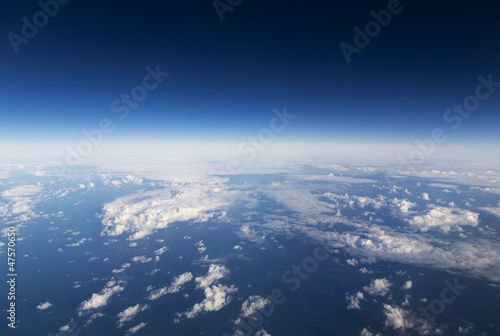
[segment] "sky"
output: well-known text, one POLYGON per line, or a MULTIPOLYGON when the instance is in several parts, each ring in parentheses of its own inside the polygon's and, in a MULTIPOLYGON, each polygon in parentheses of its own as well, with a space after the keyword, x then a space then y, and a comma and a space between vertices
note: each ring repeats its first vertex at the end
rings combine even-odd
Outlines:
POLYGON ((54 1, 21 0, 4 4, 0 16, 1 48, 0 107, 0 142, 9 143, 75 142, 82 137, 82 131, 96 128, 103 119, 110 119, 114 127, 107 141, 240 141, 268 126, 274 116, 273 109, 284 110, 296 116, 279 135, 280 141, 348 143, 368 143, 411 144, 417 139, 429 138, 434 128, 443 128, 449 136, 448 144, 473 144, 481 147, 498 145, 500 130, 500 87, 493 86, 491 94, 466 119, 453 112, 443 119, 444 111, 474 95, 481 78, 500 83, 498 3, 494 1, 468 2, 438 1, 300 1, 272 2, 259 0, 226 2, 198 1, 73 1, 58 3, 58 11, 30 38, 23 36, 23 16, 32 24, 34 19, 43 20, 41 4, 50 3, 49 9, 54 10, 54 1), (365 33, 366 24, 374 20, 373 12, 387 11, 389 6, 393 10, 388 23, 373 34, 368 44, 346 58, 340 46, 344 42, 355 47, 355 26, 365 33), (142 86, 148 68, 166 73, 157 85, 151 77, 148 85, 156 88, 145 91, 147 96, 124 115, 122 95, 129 95, 136 86, 142 86))

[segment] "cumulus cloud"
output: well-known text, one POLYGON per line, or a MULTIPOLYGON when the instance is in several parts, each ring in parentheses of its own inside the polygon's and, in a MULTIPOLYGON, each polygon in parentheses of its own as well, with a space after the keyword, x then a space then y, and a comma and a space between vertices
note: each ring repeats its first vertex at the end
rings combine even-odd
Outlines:
POLYGON ((407 280, 403 286, 402 285, 402 289, 406 289, 405 290, 413 288, 412 287, 412 282, 411 280, 407 280))
POLYGON ((40 303, 37 307, 38 310, 42 311, 47 309, 53 306, 52 305, 50 302, 43 302, 45 303, 40 303))
POLYGON ((186 272, 178 276, 174 277, 173 281, 169 287, 165 287, 155 290, 151 291, 148 298, 150 300, 155 300, 167 294, 177 293, 178 292, 182 289, 183 285, 184 285, 192 280, 193 276, 191 272, 186 272))
POLYGON ((184 313, 177 315, 180 316, 184 315, 188 318, 192 318, 203 312, 214 311, 218 311, 232 301, 232 297, 228 294, 234 293, 239 289, 234 286, 217 285, 217 282, 221 279, 228 276, 230 273, 226 267, 222 265, 211 264, 207 273, 205 276, 194 278, 197 283, 196 289, 204 289, 205 299, 201 302, 196 304, 189 310, 184 313))
POLYGON ((213 286, 205 288, 204 292, 205 294, 205 299, 201 302, 194 305, 192 309, 183 314, 188 318, 193 318, 202 312, 217 311, 221 309, 229 303, 231 302, 231 297, 229 294, 236 292, 238 290, 234 285, 229 286, 221 285, 213 285, 213 286))
POLYGON ((357 292, 356 294, 348 295, 346 293, 346 300, 349 302, 347 308, 350 309, 361 309, 360 304, 360 300, 364 300, 364 294, 361 292, 357 292))
POLYGON ((125 323, 130 321, 136 317, 139 313, 149 308, 150 307, 146 304, 140 305, 142 304, 137 304, 137 305, 130 307, 126 308, 124 311, 120 312, 117 316, 118 319, 117 324, 119 328, 123 327, 125 323))
POLYGON ((381 207, 386 205, 386 198, 379 194, 377 198, 372 198, 365 196, 361 196, 345 194, 324 193, 323 196, 327 198, 332 201, 335 206, 340 207, 348 207, 352 209, 356 206, 360 208, 364 208, 369 205, 375 209, 380 209, 381 207))
POLYGON ((466 240, 455 240, 451 241, 410 232, 403 232, 387 227, 371 224, 360 225, 358 229, 348 232, 342 232, 319 230, 312 228, 303 229, 303 233, 318 242, 334 248, 343 248, 352 256, 358 258, 363 262, 373 263, 380 259, 392 262, 404 263, 444 270, 452 270, 478 278, 485 278, 495 282, 500 282, 500 270, 496 265, 500 264, 500 243, 494 240, 471 237, 466 240))
POLYGON ((147 323, 141 322, 141 323, 131 328, 126 331, 127 335, 134 334, 138 332, 141 329, 145 327, 147 323))
POLYGON ((151 261, 152 260, 151 256, 150 258, 145 257, 147 256, 141 255, 143 256, 136 256, 131 259, 134 262, 147 263, 151 261))
POLYGON ((373 333, 372 333, 365 328, 361 331, 360 336, 373 336, 373 333))
POLYGON ((159 256, 160 255, 161 255, 167 251, 168 249, 168 247, 166 246, 164 246, 154 251, 155 255, 159 256))
POLYGON ((384 304, 384 313, 386 317, 385 326, 387 327, 391 327, 394 329, 401 329, 403 330, 414 327, 413 323, 409 319, 409 312, 398 307, 393 307, 387 304, 384 304))
POLYGON ((204 222, 216 216, 225 216, 224 212, 219 210, 230 204, 225 190, 219 185, 193 183, 181 186, 174 195, 167 189, 144 192, 139 192, 130 196, 121 197, 110 203, 104 205, 102 222, 104 226, 101 235, 117 236, 126 233, 131 233, 128 239, 133 240, 141 239, 159 229, 163 229, 175 222, 192 220, 196 222, 204 222))
POLYGON ((79 246, 84 243, 88 241, 90 241, 93 239, 91 238, 83 238, 81 239, 77 242, 76 243, 66 244, 66 246, 71 247, 75 247, 79 246))
POLYGON ((80 312, 79 315, 81 315, 82 311, 99 308, 107 305, 109 299, 115 294, 120 292, 124 290, 124 287, 119 285, 114 281, 109 281, 106 286, 101 292, 92 294, 91 298, 82 302, 79 307, 80 312))
POLYGON ((424 200, 428 200, 426 201, 430 200, 429 195, 428 193, 422 193, 422 199, 424 200))
POLYGON ((410 201, 406 199, 399 199, 395 198, 390 201, 390 202, 393 209, 394 213, 405 216, 409 214, 413 213, 410 209, 416 206, 417 204, 410 201))
POLYGON ((202 277, 196 277, 195 280, 198 284, 195 288, 208 288, 211 284, 216 282, 221 279, 228 276, 231 272, 223 265, 221 265, 211 264, 208 271, 206 275, 202 277))
POLYGON ((201 240, 194 244, 198 247, 199 254, 200 253, 201 253, 205 252, 207 248, 204 244, 203 240, 201 240))
POLYGON ((386 318, 385 324, 386 328, 390 327, 397 330, 398 329, 404 331, 407 329, 413 329, 417 331, 420 335, 437 335, 442 334, 439 328, 433 329, 432 325, 427 321, 419 316, 415 313, 411 311, 403 309, 399 307, 386 304, 384 304, 384 314, 386 318))
POLYGON ((500 202, 499 202, 497 207, 481 207, 478 209, 488 212, 493 215, 500 218, 500 202))
POLYGON ((372 280, 369 286, 366 286, 362 288, 368 293, 368 294, 373 295, 385 296, 390 289, 392 285, 386 278, 381 278, 383 279, 376 279, 372 280))
POLYGON ((346 260, 347 264, 348 264, 352 266, 356 266, 358 264, 358 260, 354 259, 348 259, 346 260))
POLYGON ((240 315, 245 318, 253 314, 260 309, 264 308, 267 305, 272 302, 268 299, 258 295, 253 295, 243 302, 240 315))
POLYGON ((38 185, 20 185, 4 191, 1 195, 3 198, 7 198, 26 197, 33 196, 39 193, 42 189, 42 187, 38 185))
POLYGON ((421 231, 427 231, 431 229, 436 229, 446 233, 453 231, 462 231, 461 226, 470 226, 474 227, 478 225, 478 213, 452 207, 444 207, 435 205, 431 205, 426 214, 415 216, 408 220, 409 224, 417 228, 421 231))
POLYGON ((29 219, 39 217, 33 210, 34 207, 39 200, 35 197, 41 192, 42 188, 40 185, 22 185, 3 191, 1 196, 8 201, 4 204, 0 203, 0 216, 6 217, 13 216, 17 216, 17 219, 21 221, 28 221, 29 219))

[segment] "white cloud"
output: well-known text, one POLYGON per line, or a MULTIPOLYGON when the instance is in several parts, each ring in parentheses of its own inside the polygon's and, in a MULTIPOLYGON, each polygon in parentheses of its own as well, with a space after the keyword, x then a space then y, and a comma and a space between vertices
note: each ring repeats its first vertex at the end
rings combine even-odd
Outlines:
POLYGON ((238 245, 235 245, 233 248, 233 250, 242 250, 243 249, 242 246, 238 245))
POLYGON ((263 329, 261 329, 255 333, 255 336, 270 336, 272 335, 268 333, 263 329))
POLYGON ((143 183, 143 179, 137 177, 132 175, 128 175, 122 180, 126 183, 141 184, 143 183))
POLYGON ((391 327, 394 329, 399 329, 403 331, 407 329, 414 329, 421 335, 438 335, 442 333, 439 328, 434 329, 430 323, 413 312, 408 310, 405 310, 399 307, 386 304, 384 304, 384 313, 386 317, 385 326, 387 327, 391 327))
POLYGON ((129 232, 131 240, 141 239, 159 229, 167 228, 173 222, 192 220, 196 222, 204 222, 216 216, 220 217, 225 215, 220 209, 231 204, 227 198, 227 192, 219 185, 193 183, 179 186, 176 194, 172 195, 167 189, 144 192, 139 192, 133 195, 119 198, 112 202, 104 205, 102 222, 105 227, 101 234, 114 236, 129 232))
POLYGON ((384 304, 384 313, 386 317, 385 326, 387 327, 391 327, 394 329, 400 329, 405 330, 414 326, 412 322, 408 318, 410 314, 409 312, 398 307, 393 307, 387 304, 384 304))
POLYGON ((165 246, 163 247, 162 247, 154 251, 155 255, 159 256, 160 255, 161 255, 167 251, 169 249, 167 248, 169 247, 165 246))
POLYGON ((489 214, 493 214, 495 216, 500 218, 500 202, 499 202, 497 207, 481 207, 478 209, 491 213, 489 214))
POLYGON ((52 305, 50 302, 43 302, 45 303, 40 303, 37 307, 38 310, 42 311, 47 309, 53 306, 52 305))
POLYGON ((403 286, 402 285, 402 289, 406 289, 405 290, 413 288, 412 287, 412 282, 411 280, 407 280, 403 286))
POLYGON ((228 276, 230 272, 224 265, 221 265, 211 264, 208 271, 206 275, 202 277, 196 277, 195 280, 198 284, 195 288, 208 288, 211 284, 216 282, 221 279, 228 276))
POLYGON ((424 200, 428 200, 426 201, 430 200, 429 195, 428 193, 422 193, 422 199, 424 200))
POLYGON ((1 194, 3 198, 7 198, 9 199, 19 197, 26 197, 33 196, 41 192, 42 188, 41 186, 37 185, 21 185, 12 188, 5 191, 1 194))
POLYGON ((167 294, 168 294, 168 287, 163 287, 152 291, 151 292, 148 297, 148 300, 152 301, 157 299, 167 294))
POLYGON ((92 294, 91 298, 82 302, 79 308, 80 312, 79 315, 81 315, 81 311, 99 308, 107 305, 109 299, 115 294, 120 292, 124 290, 124 287, 117 285, 114 281, 110 281, 106 286, 100 293, 96 293, 92 294))
POLYGON ((207 247, 205 247, 203 240, 201 240, 196 243, 195 242, 195 246, 198 246, 198 249, 199 253, 202 253, 206 251, 207 247))
POLYGON ((403 304, 400 305, 405 306, 409 306, 410 304, 409 300, 411 297, 411 295, 407 294, 405 296, 405 301, 401 303, 403 304))
POLYGON ((221 279, 228 276, 230 273, 226 267, 222 265, 211 264, 206 275, 201 277, 196 277, 195 280, 198 283, 195 289, 204 289, 205 299, 201 302, 196 304, 189 310, 184 313, 177 315, 180 316, 184 315, 188 318, 192 318, 203 312, 214 311, 218 311, 226 305, 231 302, 231 297, 229 294, 236 292, 238 288, 234 286, 217 285, 216 283, 221 279))
POLYGON ((362 288, 368 293, 368 294, 373 295, 385 296, 391 287, 393 285, 385 278, 381 278, 383 279, 376 279, 372 280, 369 286, 366 286, 362 288))
POLYGON ((183 314, 188 318, 193 318, 202 312, 217 311, 224 307, 226 305, 231 302, 231 297, 229 294, 236 292, 238 289, 234 286, 217 285, 213 285, 213 286, 205 288, 204 292, 205 294, 205 299, 200 303, 195 304, 192 309, 183 314))
POLYGON ((176 293, 180 291, 183 285, 191 281, 193 277, 192 273, 190 272, 186 272, 182 274, 176 277, 175 277, 168 290, 170 294, 171 293, 176 293))
POLYGON ((399 214, 405 216, 409 214, 413 213, 410 209, 416 206, 417 204, 410 201, 406 199, 399 199, 395 198, 390 201, 394 210, 396 214, 399 214))
POLYGON ((131 259, 134 262, 146 263, 151 261, 152 260, 151 256, 150 258, 145 258, 147 257, 143 255, 141 256, 136 256, 131 259))
POLYGON ((323 196, 327 198, 335 204, 335 206, 340 207, 348 206, 350 208, 354 209, 356 206, 360 208, 364 208, 369 205, 375 209, 380 209, 381 207, 386 205, 386 198, 380 194, 376 199, 370 197, 345 194, 324 193, 323 196))
POLYGON ((41 192, 42 188, 40 185, 21 185, 4 191, 4 192, 0 195, 8 201, 2 205, 0 202, 0 216, 8 217, 18 215, 17 220, 22 221, 26 221, 39 216, 33 212, 33 208, 39 200, 35 197, 41 192))
POLYGON ((264 308, 267 305, 271 302, 269 299, 258 295, 253 295, 243 302, 241 309, 241 313, 240 313, 243 318, 245 318, 253 314, 260 309, 264 308))
POLYGON ((117 324, 119 328, 123 327, 125 323, 130 321, 135 318, 137 314, 149 308, 150 307, 146 304, 142 304, 144 305, 137 304, 137 305, 127 308, 123 311, 118 314, 117 317, 118 319, 117 324))
POLYGON ((421 231, 427 231, 430 229, 437 229, 443 232, 447 233, 451 231, 462 231, 461 226, 470 226, 475 227, 479 223, 478 218, 479 214, 474 212, 453 207, 445 207, 434 205, 430 205, 427 214, 416 216, 408 220, 409 224, 417 228, 421 231))
POLYGON ((66 244, 66 246, 70 247, 74 247, 79 246, 84 243, 88 241, 90 241, 93 239, 91 238, 83 238, 78 241, 78 242, 70 244, 66 244))
POLYGON ((373 336, 373 333, 372 333, 365 328, 361 331, 360 336, 373 336))
POLYGON ((348 259, 346 260, 347 264, 348 264, 352 266, 356 266, 358 264, 358 260, 357 260, 353 258, 354 259, 348 259))
POLYGON ((349 309, 361 309, 360 304, 360 300, 364 300, 364 294, 361 292, 357 292, 356 294, 348 295, 346 293, 346 299, 349 303, 347 307, 349 309))
POLYGON ((127 334, 134 334, 138 332, 139 330, 146 326, 147 323, 141 322, 141 323, 131 328, 126 331, 127 334))
MULTIPOLYGON (((397 306, 392 306, 388 304, 383 304, 384 310, 384 314, 386 318, 385 323, 385 328, 392 328, 396 330, 404 331, 408 329, 413 329, 420 335, 439 335, 443 334, 442 329, 433 327, 431 323, 412 311, 403 309, 397 306)), ((361 332, 360 336, 369 336, 373 334, 365 328, 361 332)), ((381 335, 381 333, 377 333, 377 335, 381 335)))
POLYGON ((70 325, 63 325, 65 326, 61 326, 59 329, 59 331, 64 332, 69 331, 71 327, 70 325))
POLYGON ((170 286, 151 291, 148 298, 150 300, 155 300, 167 294, 175 293, 179 292, 182 288, 182 286, 191 281, 193 277, 193 276, 191 272, 186 272, 174 278, 170 286))

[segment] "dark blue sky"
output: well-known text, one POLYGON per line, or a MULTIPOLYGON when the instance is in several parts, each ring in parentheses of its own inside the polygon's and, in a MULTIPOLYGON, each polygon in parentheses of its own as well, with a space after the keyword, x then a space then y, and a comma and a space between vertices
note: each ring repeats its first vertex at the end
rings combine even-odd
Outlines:
POLYGON ((387 9, 388 1, 278 1, 245 0, 220 20, 211 1, 72 1, 59 7, 59 12, 26 44, 19 44, 17 54, 8 39, 9 32, 21 35, 23 15, 31 21, 40 8, 36 1, 21 0, 3 4, 0 23, 2 33, 0 90, 2 94, 0 136, 3 141, 12 140, 70 139, 81 136, 82 129, 96 127, 102 118, 111 118, 117 127, 113 137, 151 139, 172 138, 215 140, 240 140, 268 125, 273 109, 284 107, 298 116, 281 136, 283 140, 322 141, 412 142, 417 137, 426 137, 434 127, 448 128, 456 141, 498 141, 500 132, 500 86, 456 131, 443 121, 444 111, 474 93, 480 75, 500 82, 500 6, 497 1, 401 1, 402 9, 359 54, 352 54, 352 62, 348 64, 339 47, 340 42, 353 43, 355 25, 363 29, 373 18, 369 11, 387 9), (121 121, 111 109, 111 102, 141 83, 148 65, 154 68, 157 64, 170 75, 121 121))

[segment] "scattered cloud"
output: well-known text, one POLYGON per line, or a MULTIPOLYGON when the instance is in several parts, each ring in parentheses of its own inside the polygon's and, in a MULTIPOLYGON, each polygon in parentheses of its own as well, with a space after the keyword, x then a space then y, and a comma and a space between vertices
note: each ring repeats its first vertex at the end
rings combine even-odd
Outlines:
POLYGON ((136 256, 131 259, 131 261, 135 262, 146 263, 150 262, 152 260, 151 256, 150 258, 145 257, 147 256, 141 255, 143 256, 136 256))
POLYGON ((196 304, 189 310, 184 313, 178 314, 178 318, 183 315, 189 318, 193 318, 201 313, 211 311, 218 311, 232 301, 232 297, 229 294, 237 292, 238 288, 233 285, 229 286, 223 285, 217 285, 217 282, 221 279, 228 276, 230 272, 225 266, 221 265, 211 264, 207 273, 205 276, 194 278, 197 283, 196 289, 204 289, 205 299, 201 302, 196 304))
POLYGON ((267 305, 272 302, 268 299, 258 295, 253 295, 243 302, 241 309, 241 315, 244 319, 245 318, 253 314, 260 309, 264 308, 267 305))
POLYGON ((145 327, 147 323, 141 322, 141 323, 127 330, 126 333, 128 335, 134 334, 138 332, 141 329, 145 327))
POLYGON ((124 287, 118 284, 114 281, 109 281, 106 286, 101 292, 92 294, 91 298, 82 302, 79 308, 80 312, 79 315, 83 311, 92 309, 96 309, 107 305, 109 299, 115 294, 120 292, 124 290, 124 287))
POLYGON ((238 290, 234 285, 229 286, 221 285, 213 285, 213 286, 205 288, 204 292, 205 294, 205 299, 201 302, 194 305, 193 308, 183 314, 188 318, 193 318, 202 312, 217 311, 219 310, 231 302, 231 297, 229 294, 236 292, 238 290))
POLYGON ((372 280, 369 286, 366 286, 362 288, 368 293, 368 294, 373 295, 385 296, 390 289, 392 285, 386 278, 381 278, 383 279, 376 279, 372 280))
POLYGON ((183 285, 184 285, 192 280, 193 276, 191 272, 186 272, 176 277, 175 276, 170 286, 168 287, 163 287, 156 290, 151 291, 148 297, 149 300, 155 300, 167 294, 177 293, 178 292, 182 289, 183 285))
POLYGON ((166 228, 174 222, 192 220, 196 222, 205 222, 212 218, 225 216, 225 212, 220 210, 228 205, 227 192, 219 185, 193 183, 181 186, 174 195, 167 189, 144 192, 139 192, 130 196, 121 197, 110 203, 104 205, 102 222, 104 226, 101 235, 117 236, 126 233, 131 233, 128 239, 133 240, 140 239, 151 234, 156 230, 166 228))
POLYGON ((346 300, 349 302, 347 308, 350 309, 361 309, 360 304, 360 300, 364 300, 364 294, 361 292, 357 292, 356 294, 348 295, 346 293, 346 300))
POLYGON ((208 288, 212 283, 216 283, 219 280, 223 278, 228 276, 231 272, 223 265, 221 265, 211 264, 208 271, 206 275, 202 277, 196 277, 195 280, 198 284, 195 288, 208 288))
POLYGON ((500 218, 500 200, 497 207, 481 207, 478 209, 488 212, 493 215, 500 218))
POLYGON ((45 310, 53 306, 52 305, 50 302, 43 302, 45 303, 40 303, 37 307, 38 310, 41 311, 45 310))
POLYGON ((415 216, 408 220, 409 224, 417 228, 421 231, 427 231, 431 229, 436 229, 446 233, 453 231, 462 231, 461 226, 469 226, 476 227, 479 223, 478 218, 479 214, 474 212, 453 207, 445 207, 434 205, 430 205, 426 214, 415 216))
POLYGON ((119 328, 123 327, 125 323, 130 321, 136 317, 139 313, 149 308, 150 307, 146 304, 140 305, 142 304, 137 304, 137 305, 130 307, 127 308, 118 314, 117 317, 118 319, 117 324, 119 328))
POLYGON ((407 280, 403 286, 402 285, 402 289, 407 290, 412 288, 412 284, 413 285, 411 280, 407 280))

